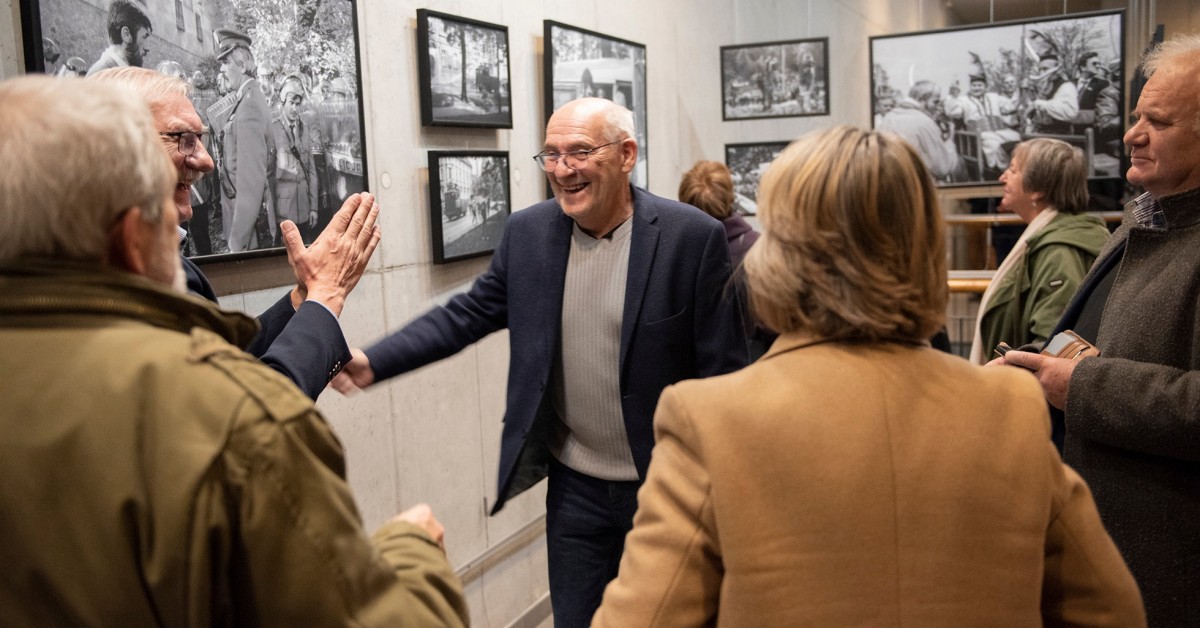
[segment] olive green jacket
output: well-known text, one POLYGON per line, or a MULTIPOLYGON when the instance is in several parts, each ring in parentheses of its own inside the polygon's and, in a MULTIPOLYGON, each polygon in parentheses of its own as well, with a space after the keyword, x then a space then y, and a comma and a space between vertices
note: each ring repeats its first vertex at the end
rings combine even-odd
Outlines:
POLYGON ((1061 315, 1099 251, 1109 237, 1109 233, 1101 219, 1090 215, 1061 213, 1029 239, 1025 255, 1001 279, 989 301, 987 311, 983 313, 980 328, 985 355, 1002 340, 1013 347, 1044 342, 1057 323, 1061 315))
POLYGON ((50 262, 0 268, 0 399, 0 626, 177 626, 329 626, 352 625, 454 626, 468 622, 461 587, 440 548, 417 525, 389 522, 368 540, 346 480, 343 448, 312 402, 287 380, 240 350, 256 331, 255 322, 129 274, 50 262))

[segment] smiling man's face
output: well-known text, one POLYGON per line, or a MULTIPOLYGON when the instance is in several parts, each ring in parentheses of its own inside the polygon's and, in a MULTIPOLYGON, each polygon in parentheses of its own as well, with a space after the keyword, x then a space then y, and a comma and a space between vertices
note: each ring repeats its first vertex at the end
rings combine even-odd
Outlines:
POLYGON ((553 114, 548 124, 543 152, 560 153, 599 148, 575 169, 568 166, 565 159, 560 159, 554 169, 547 174, 552 190, 564 213, 575 221, 584 231, 596 236, 619 224, 618 217, 624 215, 628 199, 629 175, 636 161, 637 145, 631 137, 606 146, 612 141, 605 128, 605 116, 602 108, 589 101, 574 101, 565 105, 553 114))
MULTIPOLYGON (((179 173, 177 183, 173 195, 173 200, 178 212, 179 223, 189 221, 192 215, 190 188, 206 173, 210 172, 216 167, 204 144, 200 141, 191 155, 184 155, 178 149, 178 141, 172 137, 161 136, 165 150, 179 173)), ((203 129, 203 124, 193 105, 185 95, 172 95, 156 103, 152 109, 155 125, 159 132, 177 132, 188 131, 199 134, 203 129)))

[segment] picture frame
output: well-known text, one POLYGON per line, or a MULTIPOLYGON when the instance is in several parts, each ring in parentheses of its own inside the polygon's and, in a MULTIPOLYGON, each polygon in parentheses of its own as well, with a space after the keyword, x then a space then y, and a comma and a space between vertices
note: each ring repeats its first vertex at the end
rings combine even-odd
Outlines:
POLYGON ((830 115, 828 82, 828 37, 724 46, 720 48, 722 115, 724 121, 752 119, 830 115))
POLYGON ((368 189, 356 2, 352 0, 291 0, 255 1, 213 0, 189 6, 169 0, 20 0, 25 61, 28 71, 61 75, 86 73, 118 47, 124 57, 137 53, 110 42, 106 27, 109 11, 120 10, 142 42, 140 58, 124 60, 179 77, 192 84, 191 102, 210 134, 205 137, 205 145, 217 168, 191 186, 193 218, 183 225, 189 233, 184 253, 201 263, 285 254, 279 223, 289 218, 299 226, 306 245, 316 238, 349 195, 368 189), (236 56, 246 71, 230 70, 235 78, 246 77, 237 87, 220 86, 231 81, 222 71, 222 60, 236 56), (251 74, 241 52, 221 52, 247 49, 257 68, 251 74), (292 102, 286 112, 281 97, 283 91, 292 102), (151 25, 147 35, 142 33, 145 20, 151 25))
POLYGON ((499 243, 511 211, 511 197, 509 177, 510 166, 508 151, 438 151, 428 152, 429 174, 430 224, 434 262, 440 264, 487 255, 493 252, 499 243))
POLYGON ((638 145, 638 158, 630 178, 633 185, 645 188, 648 183, 648 118, 645 45, 550 20, 544 20, 544 107, 547 121, 554 112, 565 103, 584 96, 602 97, 623 105, 632 110, 638 145))
POLYGON ((743 215, 757 215, 757 195, 759 183, 763 174, 772 161, 789 145, 791 141, 770 141, 772 142, 734 143, 725 145, 725 165, 729 168, 733 182, 735 211, 743 215))
POLYGON ((421 122, 423 126, 465 127, 510 129, 514 126, 511 105, 508 27, 425 9, 417 9, 417 53, 420 96, 421 122))
POLYGON ((869 38, 871 73, 871 126, 900 134, 917 148, 940 186, 993 184, 1007 166, 1011 148, 1023 140, 1038 136, 1061 139, 1084 150, 1091 180, 1121 178, 1126 166, 1121 141, 1124 130, 1124 10, 1113 10, 874 37, 869 38))

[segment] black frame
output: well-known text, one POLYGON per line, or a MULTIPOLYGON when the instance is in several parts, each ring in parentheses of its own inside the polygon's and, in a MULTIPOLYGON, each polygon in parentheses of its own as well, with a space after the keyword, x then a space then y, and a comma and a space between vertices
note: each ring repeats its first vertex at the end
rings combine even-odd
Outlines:
MULTIPOLYGON (((871 98, 869 103, 872 126, 876 126, 877 102, 881 96, 898 100, 907 95, 907 88, 900 84, 931 79, 946 98, 952 84, 969 85, 970 68, 989 77, 988 93, 995 91, 998 84, 992 77, 1010 74, 1023 85, 1042 57, 1052 50, 1060 59, 1060 69, 1074 82, 1076 78, 1078 59, 1086 52, 1099 51, 1103 58, 1119 62, 1122 70, 1116 105, 1116 131, 1109 124, 1102 132, 1098 122, 1087 123, 1083 117, 1065 133, 1040 130, 1029 123, 1026 92, 1017 92, 1019 108, 1013 115, 1021 129, 1014 129, 1022 140, 1041 135, 1058 137, 1092 152, 1088 153, 1090 188, 1097 182, 1122 180, 1127 167, 1127 160, 1119 140, 1125 129, 1124 101, 1127 82, 1124 70, 1125 48, 1125 10, 1107 10, 961 27, 870 37, 871 98), (1008 45, 997 45, 991 56, 980 56, 979 52, 1001 40, 1008 45), (886 63, 877 64, 876 59, 887 59, 886 63), (946 62, 953 59, 961 60, 953 64, 946 62)), ((937 181, 939 186, 949 187, 999 184, 997 168, 988 165, 985 151, 970 136, 980 134, 970 131, 960 138, 950 133, 965 177, 951 175, 937 181)), ((1002 146, 1016 143, 1008 139, 1002 146)))
MULTIPOLYGON (((318 177, 317 224, 313 229, 303 225, 301 230, 307 243, 317 236, 351 193, 367 191, 369 180, 364 140, 366 136, 356 0, 321 0, 326 5, 345 3, 345 11, 317 12, 328 17, 327 30, 343 28, 328 39, 337 45, 323 53, 346 61, 345 65, 311 63, 312 55, 301 56, 305 49, 289 39, 286 43, 272 37, 251 46, 257 60, 296 71, 305 63, 313 72, 304 77, 306 94, 302 119, 323 139, 312 160, 318 177), (319 83, 330 88, 331 96, 318 105, 313 97, 319 83)), ((80 11, 63 11, 63 15, 43 15, 40 0, 20 0, 24 52, 27 72, 46 72, 42 43, 45 24, 56 37, 63 60, 73 56, 85 59, 86 68, 108 45, 105 10, 80 1, 80 11)), ((212 31, 227 24, 208 24, 209 32, 186 33, 178 44, 159 37, 158 32, 176 32, 179 25, 170 20, 154 29, 149 38, 149 53, 142 65, 152 68, 166 59, 178 62, 188 77, 199 71, 214 87, 220 64, 215 58, 217 47, 212 31)), ((197 235, 189 241, 188 252, 198 264, 284 255, 287 249, 260 238, 260 247, 234 253, 218 246, 226 235, 220 224, 210 224, 216 217, 216 204, 201 203, 193 206, 195 216, 189 226, 197 235), (211 247, 202 251, 205 242, 211 247)), ((208 116, 211 107, 228 106, 213 87, 193 90, 192 101, 206 126, 214 127, 208 116)), ((220 198, 220 165, 217 171, 204 178, 195 188, 206 198, 220 198)), ((261 84, 272 118, 279 110, 274 103, 284 72, 279 73, 270 85, 261 84)), ((230 0, 215 0, 229 17, 229 23, 257 23, 236 11, 230 0)), ((266 212, 260 210, 255 232, 268 235, 266 212)), ((215 148, 214 141, 222 129, 214 128, 205 148, 215 148)), ((184 31, 197 28, 193 22, 185 20, 184 31)), ((255 41, 259 40, 254 29, 247 33, 255 41)), ((268 178, 267 196, 272 195, 268 178)), ((297 21, 295 29, 305 28, 297 21)))
MULTIPOLYGON (((508 27, 425 9, 417 9, 417 53, 420 96, 421 122, 423 126, 432 126, 512 129, 513 125, 508 36, 508 27), (497 77, 485 76, 489 80, 495 80, 496 84, 492 95, 497 111, 493 113, 468 114, 452 116, 436 112, 432 68, 434 63, 430 46, 430 19, 459 25, 462 54, 469 56, 462 33, 467 27, 496 33, 494 37, 503 39, 503 53, 502 76, 497 62, 497 77)), ((468 60, 460 57, 459 62, 463 67, 464 84, 461 88, 466 95, 466 100, 473 106, 487 105, 488 94, 478 74, 483 65, 477 65, 476 77, 472 81, 466 71, 468 60), (472 90, 479 92, 473 99, 470 94, 472 90)), ((463 98, 437 93, 439 102, 446 98, 453 100, 463 98)))
MULTIPOLYGON (((511 210, 510 160, 508 151, 428 151, 430 230, 434 262, 440 264, 492 254, 499 242, 511 210), (493 200, 484 206, 479 226, 473 228, 477 215, 473 212, 479 207, 458 203, 456 193, 453 204, 443 200, 447 192, 456 190, 457 184, 452 181, 444 181, 441 168, 443 161, 461 158, 486 158, 500 160, 496 166, 503 196, 503 211, 499 212, 491 207, 493 200), (471 221, 470 225, 464 223, 456 225, 454 231, 465 231, 453 240, 446 242, 447 226, 469 217, 471 221), (469 242, 456 246, 450 246, 468 236, 481 241, 483 245, 464 249, 469 242)), ((477 186, 481 180, 475 179, 469 183, 477 186)))
MULTIPOLYGON (((830 104, 828 78, 829 58, 828 37, 814 38, 724 46, 720 50, 722 117, 723 121, 830 115, 830 104), (746 78, 736 76, 734 60, 741 54, 747 54, 751 51, 774 49, 785 59, 784 73, 787 69, 786 56, 789 47, 795 47, 798 52, 802 46, 819 43, 819 59, 813 59, 814 68, 806 91, 810 94, 817 92, 812 98, 805 98, 802 102, 797 99, 795 112, 785 106, 781 112, 737 115, 730 111, 738 106, 744 95, 748 100, 754 91, 758 91, 763 107, 774 107, 771 101, 764 97, 761 85, 744 89, 736 86, 737 78, 746 78), (808 104, 820 102, 820 108, 809 110, 808 104)), ((789 83, 795 81, 793 92, 798 96, 803 92, 802 87, 805 81, 805 72, 798 70, 795 76, 784 76, 785 95, 789 83)))
POLYGON ((771 161, 791 143, 791 141, 781 141, 738 143, 726 144, 724 152, 725 158, 724 163, 730 170, 733 179, 735 196, 734 201, 736 211, 744 215, 757 215, 757 195, 759 179, 755 178, 752 182, 744 180, 747 173, 742 172, 732 163, 736 157, 735 153, 740 150, 756 148, 763 148, 773 151, 771 161), (753 197, 744 194, 751 186, 753 190, 753 197), (747 206, 746 200, 752 205, 747 206))
POLYGON ((619 92, 634 115, 639 152, 638 161, 631 175, 632 182, 641 187, 647 187, 649 178, 648 159, 648 96, 646 66, 646 45, 550 20, 544 20, 543 43, 544 110, 547 122, 558 106, 581 95, 573 87, 582 88, 584 75, 592 79, 590 87, 598 91, 594 95, 614 100, 619 92), (615 63, 620 57, 603 56, 589 59, 590 67, 578 60, 555 63, 563 55, 554 49, 554 29, 578 33, 583 38, 595 38, 603 53, 610 53, 620 46, 631 47, 635 53, 627 63, 615 63), (593 68, 603 69, 603 74, 597 81, 592 72, 593 68), (579 65, 563 67, 567 63, 579 65), (585 68, 579 72, 575 68, 585 68))

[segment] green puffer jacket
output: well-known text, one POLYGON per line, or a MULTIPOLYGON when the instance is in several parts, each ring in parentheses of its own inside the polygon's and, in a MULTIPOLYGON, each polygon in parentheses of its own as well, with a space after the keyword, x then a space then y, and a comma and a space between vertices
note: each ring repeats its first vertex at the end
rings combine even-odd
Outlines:
POLYGON ((1109 233, 1102 220, 1092 215, 1061 213, 1027 241, 1026 253, 1000 281, 990 300, 981 322, 980 330, 986 359, 990 359, 992 350, 1001 340, 1013 347, 1045 341, 1103 245, 1109 239, 1109 233))
POLYGON ((460 584, 436 543, 416 525, 390 521, 368 540, 346 481, 343 447, 311 401, 290 382, 240 350, 256 331, 255 322, 133 275, 91 267, 43 262, 0 268, 0 387, 0 596, 0 626, 180 626, 330 626, 353 625, 456 626, 468 622, 460 584))

